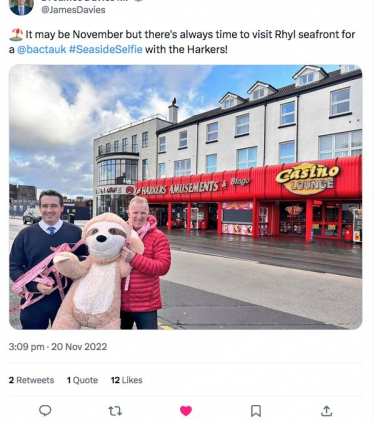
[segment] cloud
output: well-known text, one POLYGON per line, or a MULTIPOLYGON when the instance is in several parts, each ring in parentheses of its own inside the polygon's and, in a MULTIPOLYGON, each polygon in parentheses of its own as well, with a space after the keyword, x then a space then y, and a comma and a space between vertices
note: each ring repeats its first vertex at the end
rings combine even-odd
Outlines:
POLYGON ((92 172, 93 164, 92 141, 102 133, 125 125, 133 121, 160 113, 168 118, 168 107, 175 96, 179 107, 179 121, 218 105, 211 105, 200 90, 214 68, 207 66, 51 66, 19 65, 12 68, 10 74, 10 177, 15 183, 33 185, 40 189, 55 189, 67 195, 92 196, 92 172))
POLYGON ((52 156, 42 155, 35 155, 34 158, 35 162, 37 163, 41 166, 49 167, 53 169, 55 169, 59 168, 61 164, 60 163, 56 161, 56 157, 52 156))

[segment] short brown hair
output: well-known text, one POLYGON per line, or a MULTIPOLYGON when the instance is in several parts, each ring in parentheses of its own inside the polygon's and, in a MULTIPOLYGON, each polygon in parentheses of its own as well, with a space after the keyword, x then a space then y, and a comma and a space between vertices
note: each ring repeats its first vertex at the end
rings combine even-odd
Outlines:
POLYGON ((44 196, 55 196, 59 198, 60 207, 61 206, 63 206, 63 196, 58 192, 54 190, 45 190, 43 191, 42 191, 39 197, 39 206, 41 206, 41 198, 44 196))

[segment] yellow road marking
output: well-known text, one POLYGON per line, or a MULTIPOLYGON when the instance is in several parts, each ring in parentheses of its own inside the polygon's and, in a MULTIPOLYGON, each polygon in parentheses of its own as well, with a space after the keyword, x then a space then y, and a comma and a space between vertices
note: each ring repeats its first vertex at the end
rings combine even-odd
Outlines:
POLYGON ((158 322, 158 326, 160 329, 169 330, 173 330, 173 328, 162 324, 161 322, 158 322))

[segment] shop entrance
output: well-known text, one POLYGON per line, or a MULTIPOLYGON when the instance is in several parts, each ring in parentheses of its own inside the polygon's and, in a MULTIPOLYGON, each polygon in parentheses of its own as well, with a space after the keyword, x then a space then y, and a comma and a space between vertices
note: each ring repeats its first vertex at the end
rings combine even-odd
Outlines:
POLYGON ((208 227, 209 215, 209 205, 211 204, 203 203, 198 203, 196 204, 192 204, 191 209, 191 229, 197 229, 195 230, 203 229, 207 229, 208 227))
POLYGON ((112 194, 110 195, 98 195, 97 197, 96 212, 96 216, 106 212, 110 212, 118 215, 123 219, 127 220, 127 211, 129 207, 130 202, 134 195, 122 195, 112 194))
POLYGON ((157 226, 165 226, 167 223, 168 210, 168 206, 163 204, 159 205, 155 204, 152 204, 149 211, 151 215, 153 215, 157 220, 157 226))
POLYGON ((216 203, 209 203, 208 206, 208 220, 207 225, 208 223, 208 229, 217 229, 218 213, 218 204, 216 203))
POLYGON ((280 212, 279 231, 280 235, 293 235, 291 236, 305 235, 306 225, 306 202, 289 202, 285 203, 280 203, 280 212))
POLYGON ((186 204, 179 203, 181 204, 172 204, 172 212, 171 227, 174 228, 184 228, 186 227, 187 215, 187 211, 186 204))
POLYGON ((357 209, 362 209, 362 205, 361 201, 354 201, 350 202, 346 201, 328 201, 324 202, 320 201, 314 201, 313 208, 313 230, 314 236, 319 237, 339 239, 345 238, 345 233, 347 229, 352 231, 354 223, 354 214, 357 209))
POLYGON ((337 239, 341 238, 341 203, 334 201, 326 202, 318 201, 314 201, 313 208, 313 232, 315 237, 337 238, 337 239))

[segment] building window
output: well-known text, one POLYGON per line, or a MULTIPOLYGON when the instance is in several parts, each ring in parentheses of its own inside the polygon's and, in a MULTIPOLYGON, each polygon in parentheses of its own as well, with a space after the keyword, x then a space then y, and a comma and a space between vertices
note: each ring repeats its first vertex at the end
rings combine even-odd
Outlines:
POLYGON ((345 68, 345 72, 348 72, 353 71, 359 68, 357 65, 346 65, 345 68))
POLYGON ((148 147, 148 132, 143 132, 142 135, 142 146, 143 148, 148 147))
POLYGON ((182 131, 184 132, 180 132, 179 137, 179 148, 182 148, 187 147, 187 131, 182 131))
POLYGON ((100 157, 103 153, 103 147, 101 144, 98 148, 98 154, 100 157))
POLYGON ((122 151, 125 152, 130 152, 130 146, 127 138, 123 138, 122 141, 122 151))
POLYGON ((142 180, 146 180, 149 179, 149 163, 148 159, 143 159, 142 162, 142 180))
POLYGON ((280 154, 279 163, 282 164, 287 163, 291 163, 295 162, 295 143, 294 141, 290 141, 288 142, 280 143, 280 154))
POLYGON ((119 152, 119 142, 118 140, 114 142, 114 152, 119 152))
POLYGON ((346 88, 338 91, 331 92, 331 115, 333 116, 348 112, 349 112, 350 106, 350 88, 346 88))
POLYGON ((175 161, 174 164, 174 176, 182 176, 191 175, 191 161, 190 159, 186 159, 186 160, 175 161))
POLYGON ((281 105, 281 126, 295 123, 295 102, 285 104, 281 105))
POLYGON ((165 178, 166 176, 166 168, 165 163, 159 163, 159 167, 158 176, 160 178, 165 178))
POLYGON ((159 152, 165 152, 166 150, 166 136, 165 138, 164 136, 159 138, 159 152))
POLYGON ((304 85, 310 83, 314 81, 314 73, 311 73, 304 75, 300 77, 300 85, 304 85))
POLYGON ((255 100, 259 98, 264 97, 265 93, 264 95, 264 89, 259 89, 253 92, 253 100, 255 100))
POLYGON ((217 171, 217 154, 213 154, 211 155, 207 155, 206 158, 206 173, 212 173, 217 171))
POLYGON ((257 167, 257 147, 253 147, 249 148, 243 149, 237 151, 237 169, 244 169, 253 167, 257 167))
POLYGON ((236 118, 236 135, 250 134, 249 133, 249 114, 244 114, 246 115, 238 116, 236 118))
POLYGON ((229 99, 225 101, 224 104, 224 109, 227 109, 233 107, 234 103, 234 100, 233 99, 229 99))
POLYGON ((362 154, 362 130, 357 131, 340 133, 336 134, 321 136, 319 138, 319 159, 327 159, 339 157, 356 156, 362 154))
POLYGON ((111 151, 111 143, 107 143, 106 146, 106 153, 110 153, 111 151))
POLYGON ((137 135, 133 135, 132 138, 132 152, 134 153, 138 153, 138 146, 137 135))
POLYGON ((216 123, 208 124, 207 127, 207 142, 211 142, 219 140, 218 139, 218 122, 214 122, 216 123))
POLYGON ((120 185, 125 184, 134 185, 138 180, 138 160, 126 159, 115 159, 102 161, 98 164, 98 186, 113 185, 120 185))

